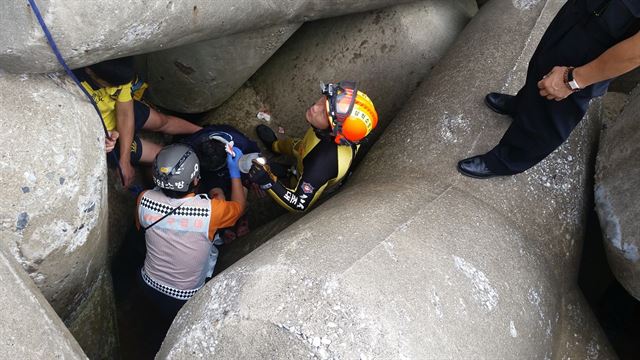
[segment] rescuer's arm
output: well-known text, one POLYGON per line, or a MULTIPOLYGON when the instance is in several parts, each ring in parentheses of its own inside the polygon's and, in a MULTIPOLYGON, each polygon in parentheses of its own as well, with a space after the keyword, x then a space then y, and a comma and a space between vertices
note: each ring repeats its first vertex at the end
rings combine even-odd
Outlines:
POLYGON ((301 175, 296 185, 293 189, 287 187, 272 174, 268 171, 268 167, 261 166, 254 163, 250 172, 251 180, 259 185, 263 189, 280 205, 290 211, 294 211, 303 212, 309 209, 320 196, 327 186, 328 181, 337 176, 337 169, 338 167, 336 154, 328 154, 318 152, 316 157, 316 153, 312 153, 303 160, 304 171, 301 175))
MULTIPOLYGON (((598 82, 616 77, 626 73, 640 66, 640 31, 626 40, 622 41, 610 48, 594 60, 582 66, 576 67, 573 71, 573 78, 582 89, 598 82)), ((540 95, 545 97, 550 100, 561 100, 569 96, 572 92, 565 83, 565 74, 568 68, 564 66, 555 66, 551 72, 538 82, 538 87, 540 90, 540 95)))
POLYGON ((231 201, 237 202, 240 206, 242 214, 246 206, 246 194, 242 185, 241 180, 241 175, 238 164, 239 159, 243 155, 242 151, 238 148, 234 146, 233 150, 235 154, 233 157, 229 154, 227 154, 227 165, 229 172, 231 180, 231 201))

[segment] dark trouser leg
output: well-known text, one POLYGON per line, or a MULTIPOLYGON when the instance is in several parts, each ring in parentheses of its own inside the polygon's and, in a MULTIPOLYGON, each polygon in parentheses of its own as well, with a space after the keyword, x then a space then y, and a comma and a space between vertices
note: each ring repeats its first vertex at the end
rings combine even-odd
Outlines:
POLYGON ((504 135, 499 144, 483 156, 487 166, 495 173, 501 175, 517 174, 526 170, 540 162, 563 143, 569 136, 571 132, 583 117, 588 107, 588 100, 568 98, 562 101, 549 100, 539 95, 537 87, 533 84, 527 84, 518 94, 518 110, 514 121, 504 135))
POLYGON ((591 39, 598 30, 593 23, 587 23, 580 19, 582 2, 568 2, 558 14, 544 35, 529 64, 525 85, 518 93, 516 99, 516 112, 513 122, 497 146, 485 155, 483 159, 490 170, 499 175, 508 175, 520 173, 536 165, 563 143, 583 117, 588 108, 589 100, 594 96, 602 95, 607 84, 599 84, 597 88, 592 86, 561 101, 549 100, 539 95, 537 82, 555 66, 579 66, 587 63, 605 51, 610 44, 597 43, 591 39))

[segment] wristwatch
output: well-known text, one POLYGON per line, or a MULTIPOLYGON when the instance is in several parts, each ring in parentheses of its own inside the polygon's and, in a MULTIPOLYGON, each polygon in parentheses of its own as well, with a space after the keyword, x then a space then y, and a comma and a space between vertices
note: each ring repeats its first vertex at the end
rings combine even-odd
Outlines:
POLYGON ((567 71, 566 83, 569 88, 573 91, 578 91, 582 89, 581 87, 573 77, 573 73, 574 67, 569 67, 567 71))

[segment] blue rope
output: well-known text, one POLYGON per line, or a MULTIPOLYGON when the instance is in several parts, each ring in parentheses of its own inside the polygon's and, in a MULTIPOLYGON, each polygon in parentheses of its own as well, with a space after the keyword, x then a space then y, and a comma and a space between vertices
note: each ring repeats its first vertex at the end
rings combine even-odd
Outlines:
MULTIPOLYGON (((112 141, 112 138, 110 137, 101 113, 93 98, 84 87, 83 87, 78 79, 68 66, 62 56, 46 24, 43 19, 39 10, 34 0, 28 0, 29 3, 46 37, 48 42, 60 64, 62 65, 65 71, 73 80, 87 97, 99 116, 104 132, 106 138, 112 141)), ((114 152, 112 150, 110 153, 117 167, 123 186, 124 184, 124 177, 118 160, 114 152)))

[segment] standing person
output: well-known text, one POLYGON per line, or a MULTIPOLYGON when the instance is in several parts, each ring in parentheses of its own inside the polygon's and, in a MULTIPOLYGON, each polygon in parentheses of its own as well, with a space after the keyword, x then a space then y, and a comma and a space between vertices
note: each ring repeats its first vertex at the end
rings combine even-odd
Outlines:
POLYGON ((137 79, 134 70, 132 57, 125 57, 106 61, 73 71, 82 85, 93 98, 100 111, 111 139, 105 139, 105 146, 107 153, 115 149, 122 172, 125 188, 131 185, 135 177, 135 169, 132 167, 140 162, 150 164, 160 150, 162 146, 139 138, 136 133, 142 129, 173 135, 194 133, 202 128, 178 117, 163 114, 151 108, 139 100, 146 85, 137 79))
POLYGON ((640 65, 640 0, 569 0, 561 9, 543 36, 529 64, 526 81, 516 96, 496 93, 489 93, 484 100, 487 106, 497 113, 511 116, 514 120, 497 146, 486 154, 474 156, 460 161, 457 168, 464 175, 480 179, 521 173, 537 164, 562 144, 585 114, 592 98, 604 95, 612 79, 632 70, 640 65))
POLYGON ((258 136, 267 148, 276 153, 292 156, 296 159, 296 171, 291 183, 281 181, 271 172, 268 164, 260 165, 254 163, 250 172, 252 181, 258 184, 279 204, 290 211, 307 211, 320 196, 326 188, 338 184, 346 175, 359 148, 359 143, 377 126, 378 116, 373 104, 367 95, 357 89, 355 82, 344 81, 336 84, 323 85, 322 90, 323 95, 305 113, 306 120, 311 126, 302 139, 290 139, 278 140, 274 132, 266 125, 259 125, 256 129, 258 136))
POLYGON ((212 251, 214 235, 218 228, 232 226, 241 215, 245 207, 245 194, 240 181, 238 161, 243 152, 234 147, 235 156, 228 155, 226 159, 231 178, 231 200, 227 202, 219 189, 213 189, 210 193, 211 198, 204 194, 194 195, 200 179, 199 161, 193 149, 183 144, 172 144, 162 149, 158 154, 153 165, 153 176, 156 188, 141 193, 138 199, 136 225, 144 231, 147 251, 143 267, 140 272, 143 290, 164 325, 162 332, 166 332, 173 319, 183 304, 197 292, 205 283, 205 278, 211 267, 211 256, 215 256, 218 252, 212 251))

